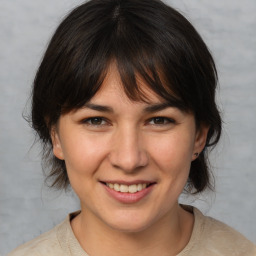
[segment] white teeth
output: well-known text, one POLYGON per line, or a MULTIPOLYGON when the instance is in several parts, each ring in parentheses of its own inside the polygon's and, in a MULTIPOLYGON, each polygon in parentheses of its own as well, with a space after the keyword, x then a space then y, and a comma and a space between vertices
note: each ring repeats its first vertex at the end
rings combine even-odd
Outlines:
POLYGON ((130 185, 128 188, 128 192, 131 193, 136 193, 138 191, 137 186, 138 185, 130 185))
POLYGON ((114 188, 113 186, 114 190, 119 191, 120 191, 120 187, 119 184, 114 184, 114 188))
POLYGON ((126 194, 129 190, 129 187, 126 185, 122 185, 124 184, 120 185, 120 192, 126 192, 126 194))
POLYGON ((109 183, 105 184, 110 188, 116 191, 124 193, 135 193, 142 190, 143 188, 144 190, 147 186, 147 184, 143 183, 145 184, 136 184, 130 185, 120 184, 114 183, 116 184, 109 183))
POLYGON ((143 185, 142 184, 138 184, 137 186, 137 190, 140 191, 143 189, 143 185))

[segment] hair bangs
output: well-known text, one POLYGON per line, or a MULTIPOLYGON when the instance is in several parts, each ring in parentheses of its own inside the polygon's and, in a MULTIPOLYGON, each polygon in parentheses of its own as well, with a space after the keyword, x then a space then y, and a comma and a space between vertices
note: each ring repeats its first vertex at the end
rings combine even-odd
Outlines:
POLYGON ((124 14, 118 5, 113 11, 112 22, 102 26, 94 35, 90 34, 90 38, 86 35, 78 41, 79 43, 76 48, 78 52, 69 57, 71 67, 68 68, 70 75, 67 71, 64 83, 68 90, 64 89, 63 101, 60 104, 62 108, 61 112, 64 113, 81 107, 93 97, 101 87, 111 64, 115 63, 119 72, 124 90, 129 99, 136 101, 141 101, 148 102, 149 100, 141 85, 143 83, 160 97, 182 110, 188 110, 184 100, 175 92, 175 88, 167 79, 167 75, 163 73, 164 68, 162 66, 165 61, 160 58, 164 55, 152 40, 151 36, 147 35, 136 23, 126 20, 125 12, 124 14))

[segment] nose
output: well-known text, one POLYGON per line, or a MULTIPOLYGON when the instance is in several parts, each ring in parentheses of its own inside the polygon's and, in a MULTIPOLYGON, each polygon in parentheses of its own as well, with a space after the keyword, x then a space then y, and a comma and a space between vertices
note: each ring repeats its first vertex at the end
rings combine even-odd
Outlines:
POLYGON ((133 172, 147 165, 149 160, 148 156, 138 129, 134 128, 124 127, 126 128, 118 130, 113 137, 112 144, 113 146, 109 156, 110 161, 113 166, 125 172, 133 172))

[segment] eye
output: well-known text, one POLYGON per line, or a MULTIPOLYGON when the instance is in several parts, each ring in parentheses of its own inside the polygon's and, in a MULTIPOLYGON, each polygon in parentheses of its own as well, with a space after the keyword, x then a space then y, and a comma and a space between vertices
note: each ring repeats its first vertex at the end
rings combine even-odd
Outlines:
POLYGON ((106 125, 108 124, 106 120, 104 118, 100 117, 92 117, 87 119, 86 119, 82 121, 83 123, 93 126, 99 126, 106 125))
POLYGON ((172 119, 165 117, 153 117, 155 118, 151 118, 148 122, 148 124, 153 125, 167 125, 171 123, 175 123, 176 122, 172 119))

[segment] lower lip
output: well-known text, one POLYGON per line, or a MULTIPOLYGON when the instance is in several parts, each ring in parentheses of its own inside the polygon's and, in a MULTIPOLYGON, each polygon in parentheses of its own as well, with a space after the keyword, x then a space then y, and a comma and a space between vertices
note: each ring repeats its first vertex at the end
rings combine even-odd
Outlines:
POLYGON ((154 186, 154 184, 153 184, 150 186, 135 193, 125 193, 116 191, 108 187, 107 185, 103 184, 103 185, 110 196, 121 203, 130 204, 138 202, 147 196, 152 190, 154 186))

